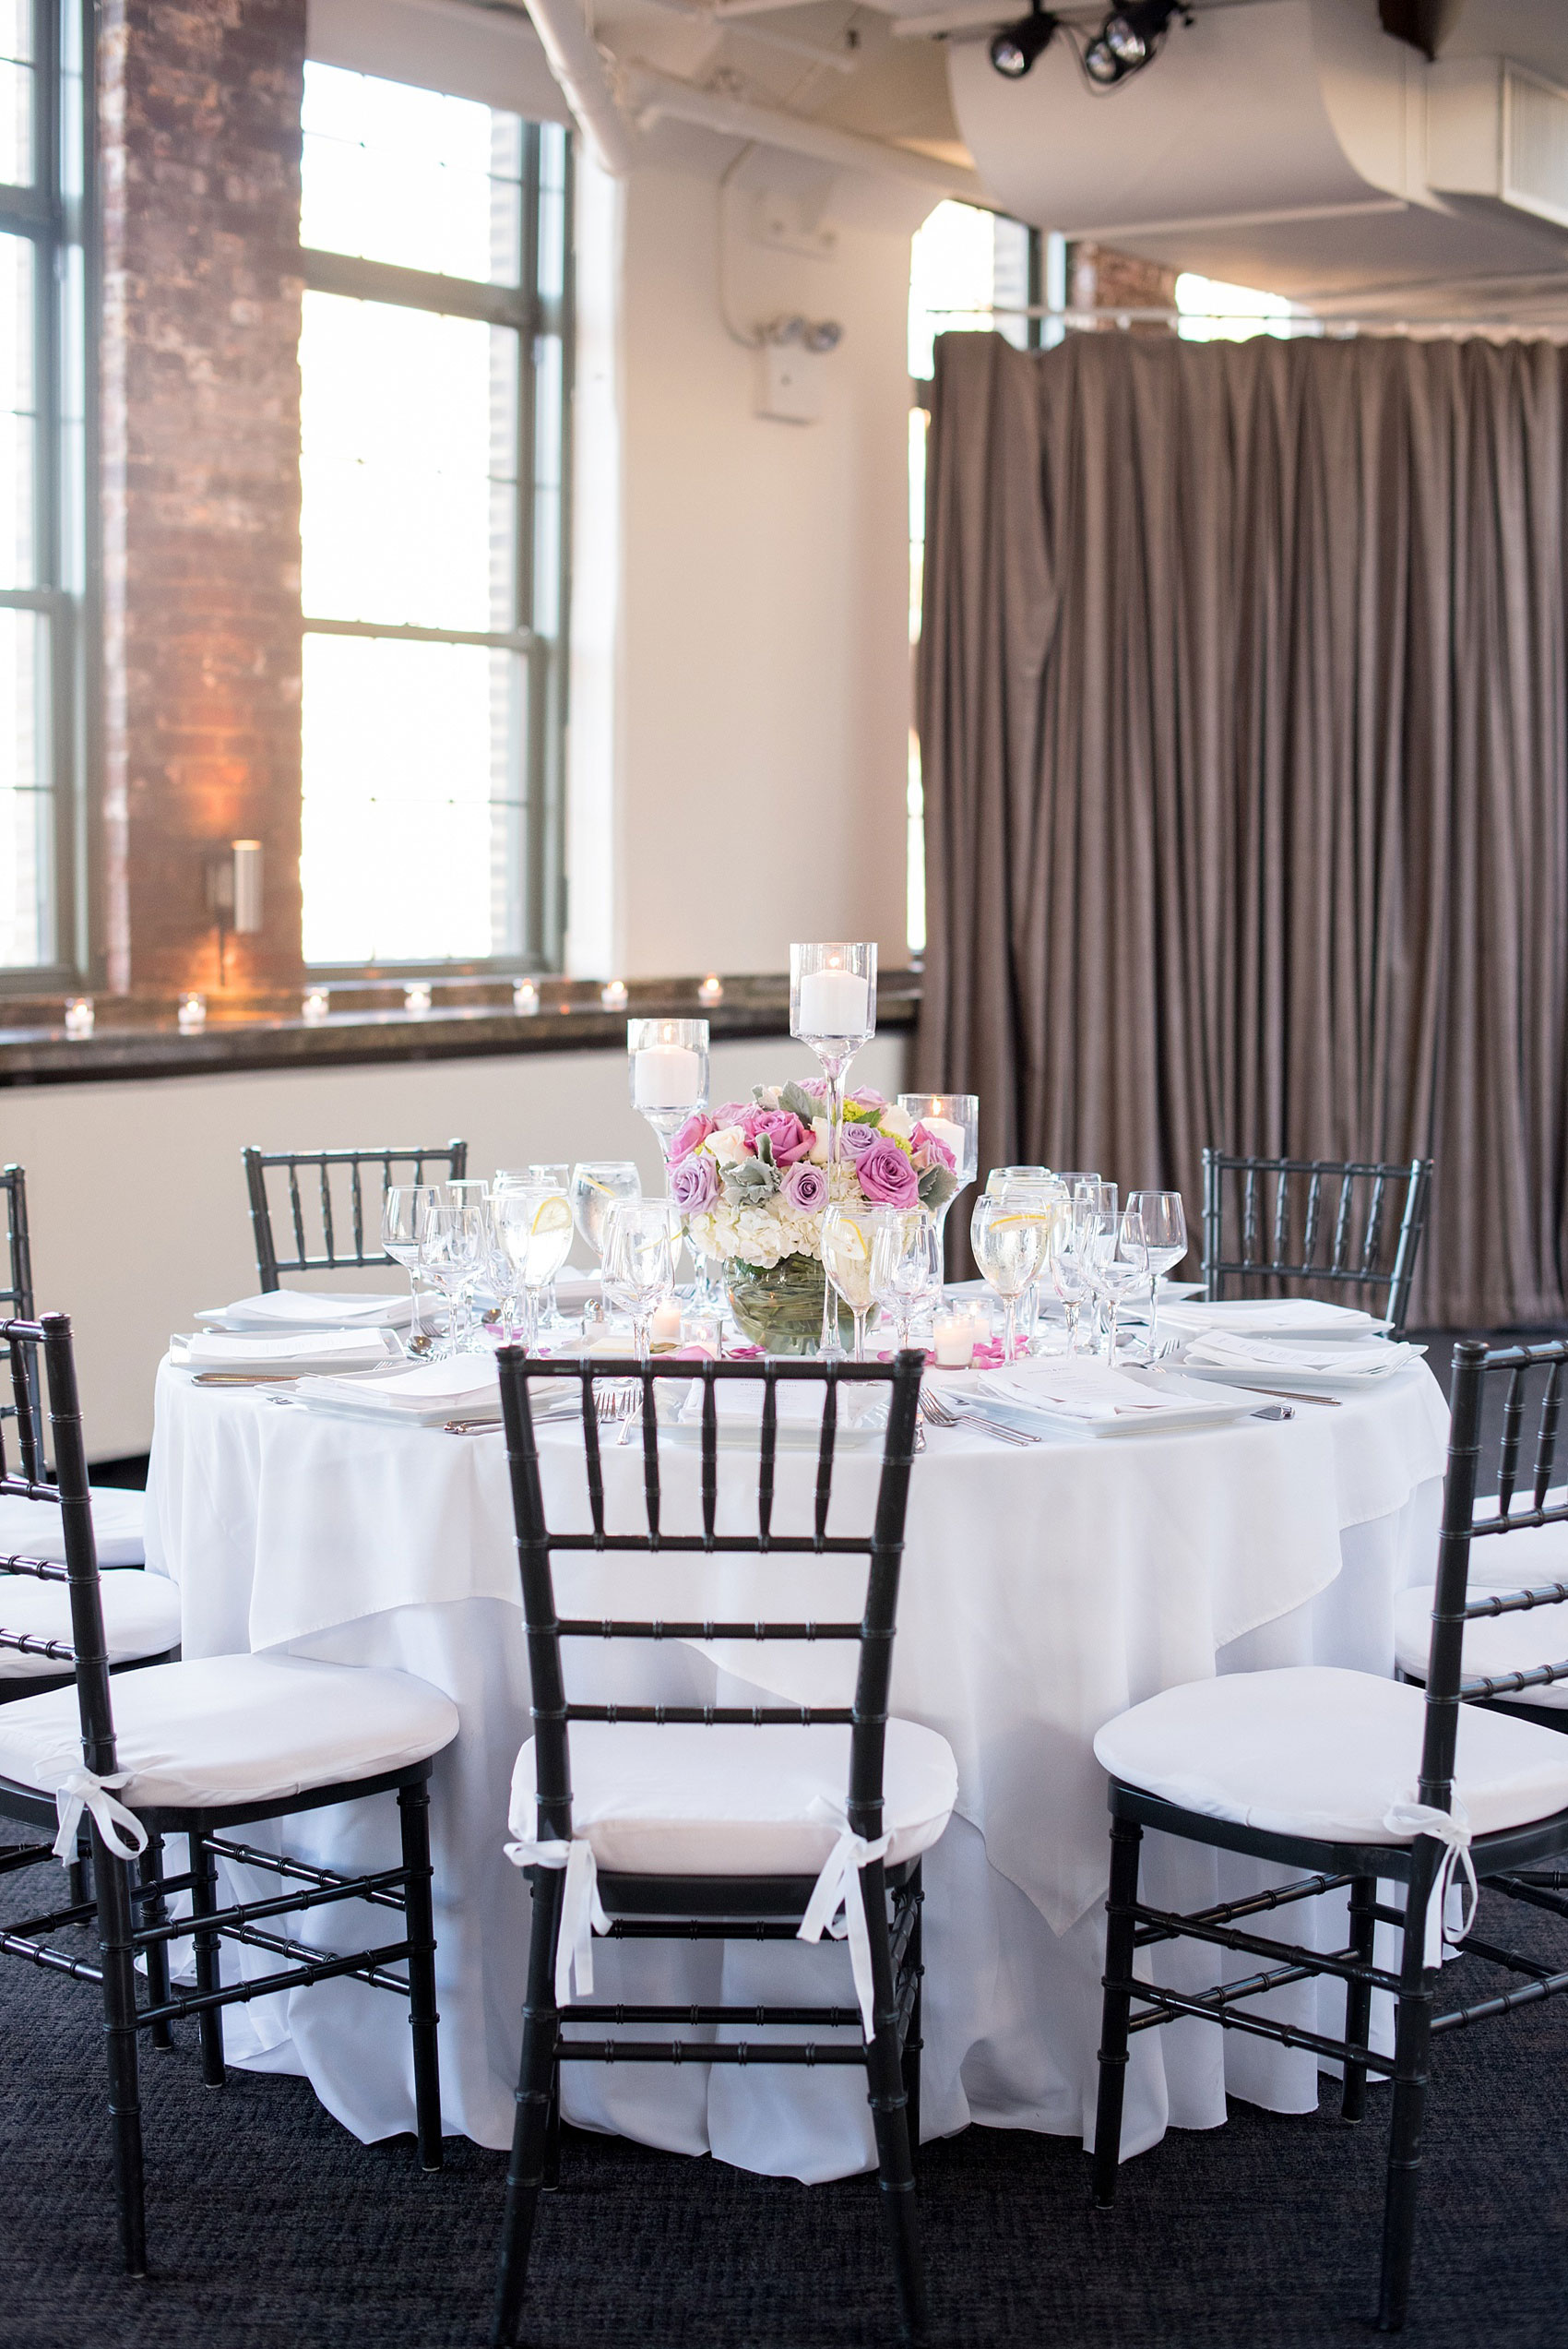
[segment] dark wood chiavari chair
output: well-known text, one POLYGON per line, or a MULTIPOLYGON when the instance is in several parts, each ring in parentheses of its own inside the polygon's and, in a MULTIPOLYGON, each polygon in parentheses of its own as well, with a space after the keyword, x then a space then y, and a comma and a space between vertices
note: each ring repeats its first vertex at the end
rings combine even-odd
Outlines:
POLYGON ((397 1183, 419 1184, 465 1178, 469 1144, 457 1139, 442 1146, 266 1152, 247 1145, 243 1153, 261 1292, 277 1291, 282 1272, 311 1272, 388 1263, 381 1244, 381 1213, 384 1192, 397 1183), (268 1176, 281 1174, 291 1253, 279 1254, 268 1176), (380 1182, 367 1201, 362 1173, 367 1168, 379 1171, 380 1182))
POLYGON ((1515 1986, 1439 2009, 1444 1902, 1456 1866, 1474 1885, 1568 1920, 1568 1750, 1548 1729, 1496 1711, 1497 1702, 1568 1682, 1568 1662, 1503 1673, 1467 1674, 1463 1652, 1470 1628, 1568 1603, 1568 1578, 1543 1587, 1471 1594, 1472 1544, 1568 1523, 1568 1500, 1550 1498, 1567 1343, 1491 1352, 1477 1341, 1455 1347, 1450 1452, 1423 1690, 1402 1682, 1317 1666, 1238 1675, 1165 1692, 1106 1725, 1095 1747, 1111 1778, 1111 1855, 1093 2200, 1108 2208, 1115 2193, 1129 2036, 1191 2016, 1340 2062, 1345 2118, 1362 2118, 1369 2071, 1393 2080, 1378 2328, 1400 2331, 1408 2307, 1430 2053, 1434 2039, 1568 1991, 1568 1973, 1462 1933, 1464 1950, 1513 1977, 1515 1986), (1283 1887, 1187 1915, 1139 1901, 1140 1845, 1146 1829, 1311 1873, 1283 1887), (1477 1503, 1483 1397, 1488 1378, 1507 1374, 1512 1386, 1532 1366, 1547 1373, 1528 1507, 1509 1506, 1517 1483, 1518 1422, 1504 1431, 1501 1504, 1477 1503), (1257 1959, 1260 1970, 1201 1992, 1177 1991, 1134 1974, 1138 1954, 1185 1938, 1257 1959), (1341 1887, 1349 1890, 1349 1946, 1326 1952, 1247 1931, 1246 1919, 1341 1887), (1257 2011, 1252 2000, 1319 1976, 1346 1984, 1343 2041, 1257 2011), (1370 2045, 1372 1993, 1383 1989, 1396 2002, 1393 2056, 1370 2045), (1374 1962, 1374 1932, 1381 1921, 1398 1932, 1397 1970, 1374 1962), (1404 1885, 1404 1907, 1384 1904, 1379 1882, 1404 1885))
POLYGON ((563 2062, 844 2065, 864 2068, 905 2332, 924 2339, 927 2305, 917 2232, 913 2155, 919 2135, 921 1854, 946 1827, 957 1784, 950 1749, 932 1731, 888 1718, 888 1688, 921 1357, 909 1352, 884 1365, 593 1362, 569 1365, 579 1384, 591 1532, 559 1532, 546 1522, 529 1383, 562 1377, 563 1365, 505 1349, 498 1356, 531 1675, 533 1735, 514 1780, 514 1856, 528 1866, 534 1905, 523 2047, 493 2341, 517 2343, 539 2194, 553 2176, 563 2062), (857 1973, 858 2006, 712 2007, 564 2003, 561 1958, 588 1939, 586 1914, 567 1914, 596 1892, 610 1938, 629 1940, 785 1940, 799 1937, 837 1864, 857 1973), (864 1558, 866 1585, 859 1618, 828 1622, 561 1618, 556 1608, 554 1554, 645 1558, 651 1599, 659 1560, 864 1558), (855 1642, 858 1667, 851 1706, 582 1703, 567 1698, 561 1650, 565 1640, 711 1640, 855 1642), (881 1390, 889 1406, 873 1529, 857 1538, 827 1532, 840 1397, 881 1390), (640 1383, 644 1531, 608 1532, 595 1386, 627 1377, 640 1383), (666 1531, 656 1395, 660 1381, 701 1381, 701 1532, 666 1531), (761 1386, 755 1532, 718 1532, 719 1387, 743 1378, 761 1386), (811 1381, 823 1395, 811 1533, 774 1531, 779 1385, 811 1381), (659 1778, 680 1783, 685 1859, 679 1874, 661 1867, 659 1836, 642 1837, 634 1817, 639 1759, 647 1739, 657 1739, 659 1778), (835 1824, 802 1805, 777 1842, 746 1802, 746 1773, 766 1768, 776 1791, 783 1771, 820 1788, 835 1824), (744 2039, 615 2037, 626 2027, 740 2026, 744 2039), (614 1838, 613 1864, 593 1853, 603 1835, 614 1838), (780 2042, 766 2035, 781 2027, 808 2034, 780 2042), (586 1844, 588 1878, 572 1881, 586 1844), (693 1845, 712 1856, 695 1866, 693 1845))
POLYGON ((1424 1222, 1432 1161, 1384 1163, 1229 1156, 1206 1147, 1203 1154, 1203 1274, 1206 1299, 1222 1301, 1229 1282, 1304 1284, 1349 1291, 1356 1302, 1371 1304, 1402 1335, 1424 1222))
POLYGON ((457 1735, 457 1711, 445 1696, 410 1675, 254 1654, 155 1665, 113 1681, 68 1317, 0 1322, 18 1403, 44 1389, 52 1462, 36 1443, 31 1409, 18 1413, 18 1468, 11 1470, 0 1441, 0 1496, 50 1503, 64 1524, 65 1563, 19 1556, 4 1561, 6 1574, 65 1591, 70 1638, 45 1641, 27 1630, 0 1629, 0 1647, 69 1664, 73 1685, 0 1709, 0 1816, 58 1830, 54 1840, 0 1850, 0 1876, 74 1857, 79 1823, 90 1836, 93 1890, 6 1928, 0 1954, 98 1988, 102 1997, 119 2240, 127 2273, 148 2272, 137 2034, 168 2047, 176 2020, 196 2019, 205 2081, 223 2082, 222 2009, 232 2003, 346 1976, 398 1997, 409 2008, 420 2158, 428 2170, 442 2161, 427 1791, 433 1759, 457 1735), (397 1794, 400 1862, 350 1877, 253 1847, 234 1833, 256 1823, 386 1792, 397 1794), (297 1941, 285 1931, 293 1914, 352 1901, 396 1912, 398 1924, 381 1946, 339 1953, 297 1941), (277 1897, 219 1905, 218 1861, 269 1871, 284 1887, 277 1897), (270 1952, 282 1961, 267 1974, 223 1983, 218 1951, 225 1940, 270 1952), (196 1988, 171 1985, 168 1945, 194 1938, 196 1988), (189 1862, 184 1874, 166 1873, 162 1847, 170 1834, 184 1838, 189 1862), (97 1960, 56 1938, 96 1926, 97 1960), (172 1922, 167 1896, 188 1892, 192 1915, 172 1922), (146 2000, 138 2004, 137 1960, 146 1961, 146 2000))

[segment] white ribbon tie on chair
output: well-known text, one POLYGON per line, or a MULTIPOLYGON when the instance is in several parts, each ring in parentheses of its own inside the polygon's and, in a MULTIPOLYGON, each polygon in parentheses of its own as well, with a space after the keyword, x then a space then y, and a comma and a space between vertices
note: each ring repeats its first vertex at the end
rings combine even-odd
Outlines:
POLYGON ((1435 1969, 1442 1962, 1446 1900, 1456 1871, 1462 1869, 1468 1895, 1467 1914, 1461 1901, 1462 1921, 1457 1931, 1446 1937, 1453 1944, 1463 1940, 1472 1927, 1479 1903, 1479 1886, 1470 1853, 1471 1837, 1467 1813, 1455 1798, 1452 1813, 1412 1800, 1396 1802, 1384 1816, 1384 1826, 1402 1838, 1426 1834, 1444 1846, 1444 1854, 1428 1901, 1423 1950, 1423 1966, 1435 1969))
POLYGON ((609 1932, 609 1921, 597 1892, 597 1862, 588 1842, 579 1836, 571 1842, 529 1840, 507 1842, 505 1854, 518 1867, 537 1866, 566 1872, 555 1972, 555 1995, 558 2008, 572 2004, 574 1976, 576 1997, 589 1997, 593 1990, 592 1935, 609 1932))
POLYGON ((868 2045, 874 2036, 874 1991, 870 1940, 859 1878, 865 1866, 885 1856, 891 1840, 888 1834, 871 1842, 854 1833, 843 1818, 817 1798, 811 1806, 813 1814, 837 1820, 840 1833, 815 1882, 797 1938, 805 1942, 817 1943, 825 1927, 835 1939, 848 1938, 854 1983, 868 2045), (841 1907, 844 1913, 844 1924, 836 1922, 841 1907))
POLYGON ((91 1815, 108 1849, 125 1860, 136 1857, 148 1847, 148 1833, 133 1811, 116 1799, 113 1791, 129 1783, 129 1771, 101 1778, 81 1765, 69 1771, 54 1792, 60 1828, 52 1851, 69 1866, 77 1856, 77 1832, 84 1809, 91 1815))

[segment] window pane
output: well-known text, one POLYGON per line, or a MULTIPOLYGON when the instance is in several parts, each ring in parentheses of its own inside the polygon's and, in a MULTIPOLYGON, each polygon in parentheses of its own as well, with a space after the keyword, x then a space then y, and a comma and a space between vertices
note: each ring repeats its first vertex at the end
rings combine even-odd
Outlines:
POLYGON ((30 240, 0 235, 0 588, 34 584, 34 479, 36 426, 32 367, 34 256, 30 240))
POLYGON ((309 962, 422 961, 474 959, 514 950, 523 812, 518 797, 526 683, 521 657, 474 647, 306 634, 303 650, 303 949, 309 962))
POLYGON ((522 126, 519 117, 464 100, 307 62, 303 112, 302 244, 482 282, 514 285, 518 282, 522 126))
POLYGON ((386 304, 307 292, 302 344, 303 600, 307 615, 493 633, 514 626, 518 335, 509 328, 386 304))
POLYGON ((30 62, 33 55, 31 0, 0 0, 0 185, 30 185, 34 176, 33 141, 34 77, 30 62))
POLYGON ((53 960, 53 805, 49 785, 47 621, 38 614, 0 609, 0 965, 34 965, 53 960))

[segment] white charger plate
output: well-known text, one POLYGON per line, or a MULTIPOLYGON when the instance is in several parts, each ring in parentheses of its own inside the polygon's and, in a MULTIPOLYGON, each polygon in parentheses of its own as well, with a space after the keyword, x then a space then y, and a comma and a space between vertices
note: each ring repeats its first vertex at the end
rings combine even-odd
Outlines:
POLYGON ((1087 1420, 1044 1401, 1028 1404, 986 1391, 938 1389, 956 1411, 960 1425, 966 1423, 965 1401, 969 1401, 980 1413, 1025 1430, 1040 1428, 1081 1437, 1115 1440, 1234 1424, 1258 1414, 1260 1397, 1239 1389, 1224 1394, 1206 1389, 1182 1393, 1185 1373, 1163 1372, 1146 1379, 1139 1365, 1117 1365, 1122 1372, 1163 1397, 1171 1396, 1173 1386, 1182 1406, 1149 1414, 1106 1420, 1087 1420))

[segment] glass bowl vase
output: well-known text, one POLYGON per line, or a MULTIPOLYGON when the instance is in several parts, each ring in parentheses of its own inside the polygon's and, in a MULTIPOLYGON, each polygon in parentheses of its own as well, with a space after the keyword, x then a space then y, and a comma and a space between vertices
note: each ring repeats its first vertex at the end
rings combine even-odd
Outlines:
MULTIPOLYGON (((825 1274, 821 1260, 804 1254, 784 1258, 774 1268, 761 1269, 732 1258, 725 1264, 726 1284, 734 1318, 746 1340, 772 1355, 804 1356, 817 1353, 823 1323, 825 1274)), ((847 1306, 837 1300, 839 1335, 847 1348, 853 1341, 853 1320, 847 1306)))

